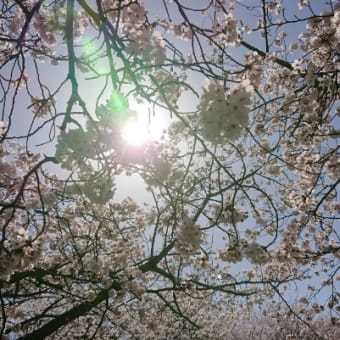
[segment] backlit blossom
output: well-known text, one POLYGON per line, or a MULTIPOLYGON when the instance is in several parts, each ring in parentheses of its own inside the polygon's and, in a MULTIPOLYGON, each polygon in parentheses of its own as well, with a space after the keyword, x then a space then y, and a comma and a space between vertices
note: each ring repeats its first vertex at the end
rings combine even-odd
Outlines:
POLYGON ((7 128, 7 126, 5 122, 1 121, 0 122, 0 138, 4 136, 6 132, 7 128))
POLYGON ((1 336, 5 339, 29 338, 92 339, 270 339, 337 339, 340 305, 338 285, 339 235, 337 228, 339 223, 339 97, 340 5, 335 1, 225 1, 137 1, 133 0, 71 1, 6 0, 1 3, 0 28, 0 240, 1 336), (147 134, 153 127, 160 133, 147 134), (143 125, 134 124, 142 117, 143 125))
POLYGON ((198 225, 195 225, 193 221, 189 217, 185 217, 182 222, 177 228, 176 232, 177 242, 176 246, 179 252, 183 254, 192 254, 196 252, 199 248, 202 241, 202 233, 200 230, 198 225))
POLYGON ((252 244, 245 246, 243 252, 244 254, 251 263, 256 264, 263 264, 267 262, 269 258, 268 252, 262 247, 256 243, 252 243, 252 244))
POLYGON ((32 112, 36 117, 41 118, 42 118, 51 113, 54 105, 55 105, 55 101, 53 98, 49 99, 43 99, 36 97, 32 97, 31 100, 32 103, 30 107, 32 107, 32 112))
POLYGON ((251 103, 250 94, 244 86, 239 86, 232 88, 229 95, 226 94, 222 83, 216 82, 210 82, 200 98, 199 113, 199 124, 201 128, 201 132, 204 138, 209 141, 218 144, 228 140, 232 141, 240 137, 243 128, 247 125, 248 121, 249 106, 251 103))

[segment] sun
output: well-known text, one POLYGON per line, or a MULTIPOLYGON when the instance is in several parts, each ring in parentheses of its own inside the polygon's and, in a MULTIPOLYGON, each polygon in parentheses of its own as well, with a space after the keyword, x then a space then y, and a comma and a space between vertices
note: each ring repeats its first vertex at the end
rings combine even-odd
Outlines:
POLYGON ((122 136, 126 144, 133 146, 140 146, 149 142, 154 141, 159 141, 162 137, 163 133, 166 128, 168 124, 160 115, 156 115, 151 117, 148 114, 149 109, 144 105, 137 104, 133 106, 133 110, 136 114, 134 118, 125 123, 124 127, 122 129, 122 136))
POLYGON ((133 120, 128 122, 127 122, 123 128, 122 132, 122 136, 126 143, 133 146, 138 146, 143 144, 147 142, 150 138, 150 134, 146 125, 142 122, 138 120, 133 120))

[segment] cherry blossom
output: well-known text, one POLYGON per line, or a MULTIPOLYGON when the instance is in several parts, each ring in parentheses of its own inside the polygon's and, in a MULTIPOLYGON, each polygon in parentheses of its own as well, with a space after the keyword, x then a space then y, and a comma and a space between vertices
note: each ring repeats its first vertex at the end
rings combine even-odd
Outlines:
POLYGON ((194 224, 192 220, 188 217, 185 217, 179 227, 177 233, 177 247, 179 251, 184 254, 189 254, 194 252, 198 250, 200 246, 202 234, 198 226, 194 224))
POLYGON ((200 112, 199 123, 201 125, 204 138, 210 141, 219 143, 225 139, 234 140, 240 136, 242 128, 246 127, 248 120, 248 110, 247 106, 251 104, 249 92, 242 86, 239 86, 232 88, 228 97, 227 97, 222 83, 209 83, 206 90, 204 89, 199 108, 200 112))
POLYGON ((339 196, 340 174, 339 141, 339 35, 340 5, 334 1, 163 1, 7 0, 2 2, 0 21, 0 300, 0 337, 4 339, 82 338, 105 339, 339 339, 339 196), (137 117, 145 121, 145 130, 160 118, 169 125, 160 127, 159 139, 135 145, 128 143, 123 132, 137 117))

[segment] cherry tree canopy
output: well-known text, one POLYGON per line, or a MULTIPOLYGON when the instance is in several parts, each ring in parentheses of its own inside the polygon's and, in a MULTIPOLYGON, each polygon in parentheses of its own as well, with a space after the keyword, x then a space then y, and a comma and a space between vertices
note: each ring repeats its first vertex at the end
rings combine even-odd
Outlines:
POLYGON ((339 320, 340 241, 339 237, 340 127, 339 87, 340 5, 337 1, 231 0, 1 0, 0 24, 0 334, 3 339, 188 339, 231 339, 262 338, 335 339, 339 320), (143 181, 145 201, 132 200, 136 181, 143 181), (168 125, 158 127, 158 138, 146 132, 159 117, 168 125), (127 176, 131 185, 118 195, 119 183, 127 176), (130 123, 135 128, 126 133, 130 123))

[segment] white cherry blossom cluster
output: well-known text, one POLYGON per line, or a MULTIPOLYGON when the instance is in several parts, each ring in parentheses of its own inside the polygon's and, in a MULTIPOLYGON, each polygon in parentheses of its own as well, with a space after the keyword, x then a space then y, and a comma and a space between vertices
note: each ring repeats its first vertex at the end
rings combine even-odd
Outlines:
POLYGON ((144 60, 154 64, 160 64, 164 61, 166 52, 163 40, 159 33, 154 31, 151 27, 145 25, 145 20, 147 12, 142 4, 133 3, 123 8, 121 15, 122 31, 129 41, 127 50, 134 54, 137 52, 142 53, 143 59, 144 60))
POLYGON ((225 262, 236 263, 241 262, 245 256, 251 264, 264 264, 268 262, 270 258, 268 253, 265 248, 258 244, 259 243, 254 242, 250 244, 240 241, 242 242, 232 242, 227 248, 222 250, 218 252, 219 259, 225 262))
POLYGON ((130 29, 131 30, 135 30, 137 26, 142 24, 145 21, 147 12, 146 11, 143 5, 138 3, 133 3, 131 4, 130 4, 125 7, 124 8, 122 12, 122 19, 123 23, 128 27, 125 28, 127 31, 129 27, 130 29))
POLYGON ((289 203, 294 212, 298 213, 302 213, 310 211, 315 205, 316 204, 316 200, 311 193, 300 193, 296 191, 298 190, 292 190, 292 188, 287 188, 287 196, 286 194, 287 203, 289 203))
POLYGON ((225 28, 224 39, 223 39, 227 45, 235 46, 238 42, 238 35, 237 24, 237 20, 235 20, 231 14, 230 12, 229 14, 225 15, 225 28))
POLYGON ((15 38, 19 36, 21 32, 20 28, 21 28, 25 21, 25 16, 23 12, 18 8, 20 7, 15 7, 15 12, 13 12, 14 16, 8 17, 8 21, 7 26, 8 24, 8 30, 7 32, 3 29, 4 25, 1 25, 1 33, 8 34, 12 37, 15 38))
POLYGON ((245 246, 244 247, 243 252, 247 259, 253 264, 263 264, 267 262, 269 258, 269 255, 265 248, 254 242, 249 245, 245 246))
POLYGON ((48 191, 45 187, 44 190, 39 194, 41 195, 31 195, 27 197, 25 197, 25 208, 28 210, 32 210, 37 209, 43 204, 45 208, 51 208, 55 206, 57 201, 57 197, 55 193, 52 191, 48 191))
POLYGON ((95 153, 95 149, 93 145, 89 140, 88 136, 84 130, 80 129, 72 129, 67 132, 63 132, 59 135, 58 140, 56 147, 56 151, 55 156, 57 161, 60 162, 61 166, 67 169, 71 170, 75 165, 83 161, 85 158, 93 156, 95 153))
POLYGON ((144 53, 146 58, 150 63, 158 65, 163 63, 165 59, 166 55, 166 51, 164 42, 161 36, 158 32, 153 32, 151 35, 144 53))
POLYGON ((175 36, 176 38, 184 40, 188 40, 192 39, 193 34, 191 28, 187 25, 170 23, 167 26, 168 30, 172 32, 175 36))
POLYGON ((103 177, 101 177, 97 179, 96 180, 85 183, 81 186, 81 190, 85 195, 92 203, 99 204, 104 204, 108 202, 113 197, 114 193, 112 182, 109 178, 103 177))
POLYGON ((167 159, 165 158, 159 157, 154 158, 156 159, 151 160, 152 164, 151 175, 148 181, 149 184, 158 185, 164 182, 169 176, 171 172, 171 165, 167 159))
POLYGON ((238 46, 240 39, 240 33, 238 29, 237 21, 234 17, 233 11, 235 10, 234 5, 230 0, 228 12, 224 13, 223 16, 216 17, 213 21, 212 26, 212 31, 214 35, 218 37, 223 45, 232 46, 238 46))
POLYGON ((245 59, 248 66, 246 70, 246 79, 248 79, 251 85, 252 86, 256 89, 260 88, 261 81, 263 78, 263 58, 256 52, 249 52, 249 53, 245 55, 245 59))
POLYGON ((44 11, 40 10, 36 15, 34 18, 33 26, 40 37, 48 46, 53 47, 56 43, 56 37, 54 33, 51 29, 48 24, 47 15, 45 15, 44 11))
POLYGON ((311 59, 316 68, 323 68, 326 64, 326 60, 330 60, 327 64, 327 71, 335 70, 337 64, 336 57, 333 56, 333 52, 340 53, 340 42, 339 38, 340 32, 339 26, 340 18, 340 5, 338 2, 334 7, 334 15, 325 15, 321 18, 314 18, 308 21, 307 28, 307 32, 301 34, 299 38, 301 39, 302 43, 301 47, 304 52, 308 51, 312 51, 311 59))
POLYGON ((4 136, 7 130, 7 124, 5 122, 1 121, 0 122, 0 138, 4 136))
POLYGON ((143 60, 152 64, 158 65, 163 63, 165 59, 166 55, 166 51, 164 42, 160 34, 156 31, 150 28, 147 29, 143 28, 143 30, 137 32, 138 36, 131 38, 128 47, 128 51, 134 54, 138 50, 141 54, 143 60))
POLYGON ((335 155, 327 161, 326 166, 327 174, 330 179, 335 181, 339 179, 340 177, 340 157, 339 155, 335 155))
POLYGON ((198 226, 193 222, 191 218, 185 217, 180 225, 176 231, 177 242, 176 247, 179 252, 184 255, 189 255, 195 253, 200 247, 202 240, 202 233, 198 226))
POLYGON ((222 214, 221 217, 221 221, 226 224, 233 224, 245 221, 248 217, 248 214, 245 212, 233 207, 229 206, 222 214))
POLYGON ((102 173, 92 169, 91 165, 85 163, 81 163, 78 167, 77 172, 78 179, 76 183, 70 184, 65 188, 65 192, 68 196, 76 198, 80 196, 84 199, 89 200, 93 204, 104 205, 112 199, 114 195, 115 189, 114 181, 108 173, 102 173))
POLYGON ((2 250, 0 254, 0 280, 7 280, 13 272, 26 270, 32 267, 41 255, 41 245, 44 239, 42 238, 37 239, 31 247, 26 246, 31 243, 33 238, 25 224, 25 216, 20 214, 12 213, 10 211, 0 216, 0 230, 5 237, 5 240, 2 244, 2 250), (11 220, 13 216, 18 220, 15 221, 11 220))
POLYGON ((33 115, 38 118, 43 118, 47 115, 52 112, 53 106, 55 105, 55 101, 54 98, 44 99, 33 96, 31 99, 32 105, 31 103, 32 111, 33 115))
POLYGON ((101 3, 102 7, 106 17, 108 18, 110 22, 114 23, 117 19, 119 12, 119 6, 123 5, 114 1, 108 0, 102 0, 101 3))
POLYGON ((183 84, 186 80, 186 74, 184 73, 180 74, 180 75, 160 69, 156 71, 153 75, 158 87, 159 87, 160 92, 157 97, 157 101, 158 100, 171 106, 176 109, 178 108, 177 102, 184 88, 183 84))
POLYGON ((32 267, 41 255, 41 251, 38 247, 36 243, 34 248, 22 247, 24 246, 18 247, 12 247, 11 243, 7 242, 5 246, 6 250, 10 251, 9 255, 4 251, 0 256, 0 280, 8 280, 10 276, 14 272, 18 272, 22 271, 27 270, 32 267))
POLYGON ((215 218, 218 218, 222 223, 227 224, 234 224, 245 221, 248 217, 248 216, 247 212, 243 211, 238 208, 237 208, 231 203, 226 203, 223 208, 222 212, 219 206, 215 206, 214 208, 214 212, 215 218))
POLYGON ((236 263, 241 262, 243 258, 243 254, 241 248, 236 245, 235 245, 227 248, 218 252, 218 257, 221 261, 225 262, 236 263))
POLYGON ((335 8, 334 15, 331 19, 331 25, 332 27, 335 31, 335 39, 338 43, 339 45, 340 37, 340 7, 338 3, 335 8))
POLYGON ((199 110, 199 124, 203 137, 208 141, 218 144, 222 143, 228 140, 233 141, 240 137, 243 128, 247 126, 248 120, 249 106, 251 103, 249 82, 245 82, 233 88, 227 97, 225 92, 223 83, 216 81, 209 81, 207 88, 203 89, 203 93, 200 99, 199 110))

